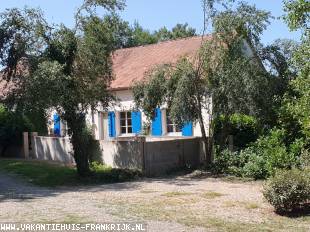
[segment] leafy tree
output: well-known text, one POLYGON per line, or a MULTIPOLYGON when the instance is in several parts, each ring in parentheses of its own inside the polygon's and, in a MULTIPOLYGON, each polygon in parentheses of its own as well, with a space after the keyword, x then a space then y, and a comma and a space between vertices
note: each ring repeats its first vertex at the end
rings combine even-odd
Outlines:
POLYGON ((0 33, 0 49, 2 53, 1 64, 7 69, 7 78, 16 78, 16 65, 22 57, 26 57, 29 61, 28 72, 21 72, 17 79, 22 80, 20 99, 24 99, 23 105, 32 109, 48 109, 52 107, 56 108, 61 117, 67 121, 68 126, 78 172, 80 176, 90 175, 89 162, 89 137, 84 114, 90 109, 95 109, 100 103, 103 107, 107 107, 112 98, 107 89, 112 78, 112 70, 111 53, 115 47, 115 39, 111 25, 107 25, 106 21, 98 17, 95 13, 96 6, 101 6, 108 10, 120 9, 123 5, 123 1, 111 0, 87 0, 77 13, 77 26, 74 30, 63 26, 52 28, 46 23, 41 12, 37 10, 27 9, 21 11, 17 9, 8 10, 1 15, 0 33))
POLYGON ((185 38, 189 37, 196 36, 196 30, 193 28, 189 27, 188 23, 184 23, 186 24, 178 24, 171 29, 173 30, 169 31, 166 27, 161 28, 157 31, 155 31, 154 35, 157 39, 159 41, 173 40, 181 38, 185 38))
MULTIPOLYGON (((258 116, 263 116, 269 96, 266 96, 266 89, 268 89, 268 79, 261 65, 257 61, 255 56, 245 54, 244 49, 244 41, 249 40, 249 41, 258 42, 259 36, 268 20, 270 14, 242 4, 236 11, 220 12, 213 20, 214 28, 216 32, 211 39, 207 39, 202 43, 203 45, 194 60, 187 57, 182 58, 175 64, 169 64, 158 67, 150 72, 145 80, 136 84, 134 91, 135 101, 138 107, 142 108, 150 120, 156 108, 167 102, 171 119, 180 126, 189 121, 195 122, 199 122, 202 134, 206 147, 208 147, 208 142, 203 115, 205 111, 213 114, 213 118, 221 116, 228 117, 236 113, 258 116), (210 112, 211 98, 213 108, 210 112)), ((210 155, 206 160, 210 162, 210 155)))
POLYGON ((5 153, 8 147, 12 145, 20 145, 22 142, 22 134, 24 131, 28 131, 32 126, 27 117, 23 116, 23 115, 16 112, 11 111, 2 105, 0 105, 0 145, 1 143, 0 150, 0 156, 4 156, 5 153))
POLYGON ((305 0, 285 0, 284 3, 284 9, 286 13, 287 11, 287 15, 285 18, 289 26, 292 30, 299 29, 309 29, 309 20, 310 14, 309 16, 310 9, 310 5, 309 1, 305 0))
POLYGON ((133 47, 143 45, 158 43, 156 38, 149 30, 143 29, 143 27, 137 22, 135 22, 133 27, 132 30, 132 34, 131 38, 127 47, 133 47))
POLYGON ((283 101, 283 105, 280 114, 280 121, 281 125, 291 132, 290 136, 294 138, 301 136, 305 139, 305 149, 309 149, 310 143, 310 77, 310 66, 309 62, 310 52, 309 13, 309 9, 310 5, 309 2, 301 0, 297 0, 295 1, 285 1, 285 10, 287 13, 286 19, 289 25, 292 30, 301 30, 303 34, 301 44, 298 49, 294 52, 293 61, 297 69, 298 76, 289 82, 289 91, 287 92, 283 101))

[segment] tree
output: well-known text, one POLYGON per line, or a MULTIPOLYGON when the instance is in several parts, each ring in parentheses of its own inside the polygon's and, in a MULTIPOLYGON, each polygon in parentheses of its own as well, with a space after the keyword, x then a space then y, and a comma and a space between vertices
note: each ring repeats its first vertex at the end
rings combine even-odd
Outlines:
POLYGON ((130 39, 128 44, 127 47, 133 47, 143 45, 152 44, 157 43, 157 40, 150 31, 145 29, 137 22, 135 22, 133 27, 132 30, 131 39, 130 39))
POLYGON ((157 39, 159 41, 173 40, 181 38, 185 38, 195 36, 197 35, 195 29, 191 27, 189 27, 188 23, 184 23, 186 24, 175 24, 177 25, 173 27, 171 31, 170 31, 165 27, 160 28, 159 30, 154 32, 154 35, 157 39))
POLYGON ((22 132, 26 131, 32 127, 32 126, 26 117, 16 112, 12 112, 2 105, 0 105, 0 145, 1 143, 0 150, 0 156, 4 156, 5 153, 7 149, 10 145, 20 145, 22 142, 22 132))
POLYGON ((112 78, 112 67, 111 54, 115 47, 115 41, 110 25, 96 15, 93 7, 100 6, 104 7, 107 11, 119 9, 123 6, 123 2, 115 0, 87 0, 79 10, 77 16, 77 26, 74 30, 63 26, 52 28, 45 21, 42 13, 38 10, 28 9, 21 11, 17 9, 8 10, 1 15, 0 36, 1 64, 7 69, 7 78, 16 78, 16 65, 22 57, 26 57, 29 62, 28 72, 21 72, 18 78, 22 83, 19 93, 19 99, 24 99, 23 104, 27 107, 34 109, 45 109, 56 108, 61 117, 67 121, 70 137, 73 147, 78 174, 82 176, 90 175, 89 162, 89 136, 87 136, 87 128, 85 120, 85 114, 90 109, 95 109, 99 104, 103 107, 107 107, 112 98, 107 89, 112 78))
MULTIPOLYGON (((268 87, 268 78, 262 67, 256 58, 255 54, 251 56, 244 53, 244 42, 249 40, 249 43, 258 41, 261 30, 268 22, 269 14, 252 7, 248 7, 243 4, 235 11, 227 11, 219 13, 213 18, 214 33, 211 39, 206 39, 202 41, 202 46, 199 52, 195 57, 194 61, 189 57, 182 58, 175 64, 168 64, 158 67, 150 72, 145 80, 136 84, 134 88, 134 94, 136 105, 143 110, 149 119, 152 119, 155 108, 167 103, 172 121, 181 126, 188 121, 199 122, 202 134, 206 147, 210 146, 209 145, 203 117, 204 111, 211 113, 213 119, 222 116, 227 117, 235 113, 240 113, 257 116, 262 116, 269 97, 265 94, 268 87), (213 108, 210 112, 210 99, 212 99, 212 104, 213 108)), ((211 159, 209 155, 206 162, 210 162, 211 159)))
POLYGON ((289 129, 291 137, 296 138, 299 136, 303 137, 305 150, 310 148, 310 81, 310 66, 309 62, 310 52, 309 13, 310 6, 309 2, 301 0, 292 0, 290 1, 285 1, 284 9, 287 13, 286 20, 291 30, 300 30, 302 33, 302 41, 298 49, 294 52, 293 59, 294 64, 297 70, 297 77, 290 81, 288 90, 283 100, 282 108, 280 112, 280 125, 289 129))

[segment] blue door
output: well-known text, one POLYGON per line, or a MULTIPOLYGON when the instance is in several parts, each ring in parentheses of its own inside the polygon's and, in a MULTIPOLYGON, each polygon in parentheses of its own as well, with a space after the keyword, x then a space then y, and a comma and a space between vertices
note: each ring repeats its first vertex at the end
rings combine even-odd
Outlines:
POLYGON ((193 136, 193 129, 192 122, 188 122, 190 123, 186 123, 182 128, 182 136, 193 136))
POLYGON ((108 115, 108 123, 109 133, 109 137, 114 138, 112 137, 116 137, 116 133, 115 120, 115 113, 113 112, 109 112, 108 115))
POLYGON ((141 113, 140 111, 134 111, 136 112, 132 112, 132 129, 133 133, 137 134, 141 134, 142 128, 141 113))
POLYGON ((152 135, 155 136, 161 136, 162 134, 162 125, 161 112, 160 108, 156 108, 155 113, 155 115, 152 121, 152 135))
POLYGON ((61 128, 60 121, 60 116, 58 114, 54 114, 53 119, 54 123, 54 127, 53 131, 54 135, 60 136, 61 134, 61 130, 60 126, 61 128))

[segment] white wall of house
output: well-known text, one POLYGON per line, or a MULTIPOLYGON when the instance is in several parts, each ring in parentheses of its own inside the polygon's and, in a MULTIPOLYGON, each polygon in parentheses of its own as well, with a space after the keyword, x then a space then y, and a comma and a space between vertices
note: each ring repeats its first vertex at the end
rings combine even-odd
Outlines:
MULTIPOLYGON (((112 111, 115 112, 115 119, 116 137, 125 137, 134 136, 137 134, 131 133, 122 133, 120 123, 120 113, 126 111, 130 112, 134 110, 135 104, 134 105, 132 90, 123 90, 119 91, 115 91, 114 94, 117 100, 112 106, 108 108, 108 111, 112 111)), ((110 139, 109 136, 108 119, 108 115, 107 111, 104 111, 99 107, 96 112, 89 112, 87 118, 88 123, 93 126, 95 138, 99 140, 106 140, 110 139)), ((166 106, 162 106, 161 109, 162 136, 182 136, 182 132, 172 132, 168 133, 167 128, 166 106)), ((209 135, 210 115, 208 110, 204 110, 203 116, 204 118, 205 128, 207 135, 209 135)), ((193 124, 193 136, 201 137, 201 130, 200 126, 198 122, 193 124)), ((147 123, 147 119, 145 115, 141 111, 142 124, 142 128, 147 123)))
MULTIPOLYGON (((121 91, 115 91, 114 94, 117 100, 115 103, 106 110, 103 110, 102 107, 98 107, 95 111, 88 110, 86 117, 87 124, 91 127, 94 135, 95 139, 100 140, 110 140, 109 131, 108 112, 115 112, 115 125, 116 137, 126 137, 135 136, 135 133, 122 133, 121 131, 120 118, 121 112, 127 111, 131 113, 134 109, 134 104, 132 90, 123 90, 121 91)), ((182 136, 182 132, 168 132, 167 127, 167 107, 162 105, 161 112, 162 136, 182 136)), ((203 113, 205 128, 207 135, 209 135, 210 115, 208 110, 204 110, 203 113)), ((49 114, 50 115, 49 122, 49 134, 53 134, 54 122, 54 115, 57 113, 56 110, 51 110, 49 114)), ((200 126, 198 122, 193 123, 193 127, 192 136, 201 137, 201 130, 200 126)), ((67 126, 65 122, 61 119, 60 128, 60 136, 67 136, 67 126)), ((147 119, 143 112, 141 112, 142 128, 147 123, 147 119)))

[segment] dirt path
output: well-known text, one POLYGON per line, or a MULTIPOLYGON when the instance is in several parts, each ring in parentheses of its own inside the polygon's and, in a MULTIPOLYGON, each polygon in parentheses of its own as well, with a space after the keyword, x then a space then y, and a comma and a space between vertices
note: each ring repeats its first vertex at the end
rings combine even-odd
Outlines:
POLYGON ((271 207, 263 199, 261 192, 261 183, 226 182, 220 179, 208 178, 193 179, 185 176, 177 178, 153 179, 147 179, 140 181, 91 187, 46 189, 32 186, 5 174, 0 174, 0 222, 13 222, 76 223, 99 222, 142 222, 148 224, 148 231, 281 231, 310 231, 310 217, 291 219, 278 216, 273 213, 271 207))

